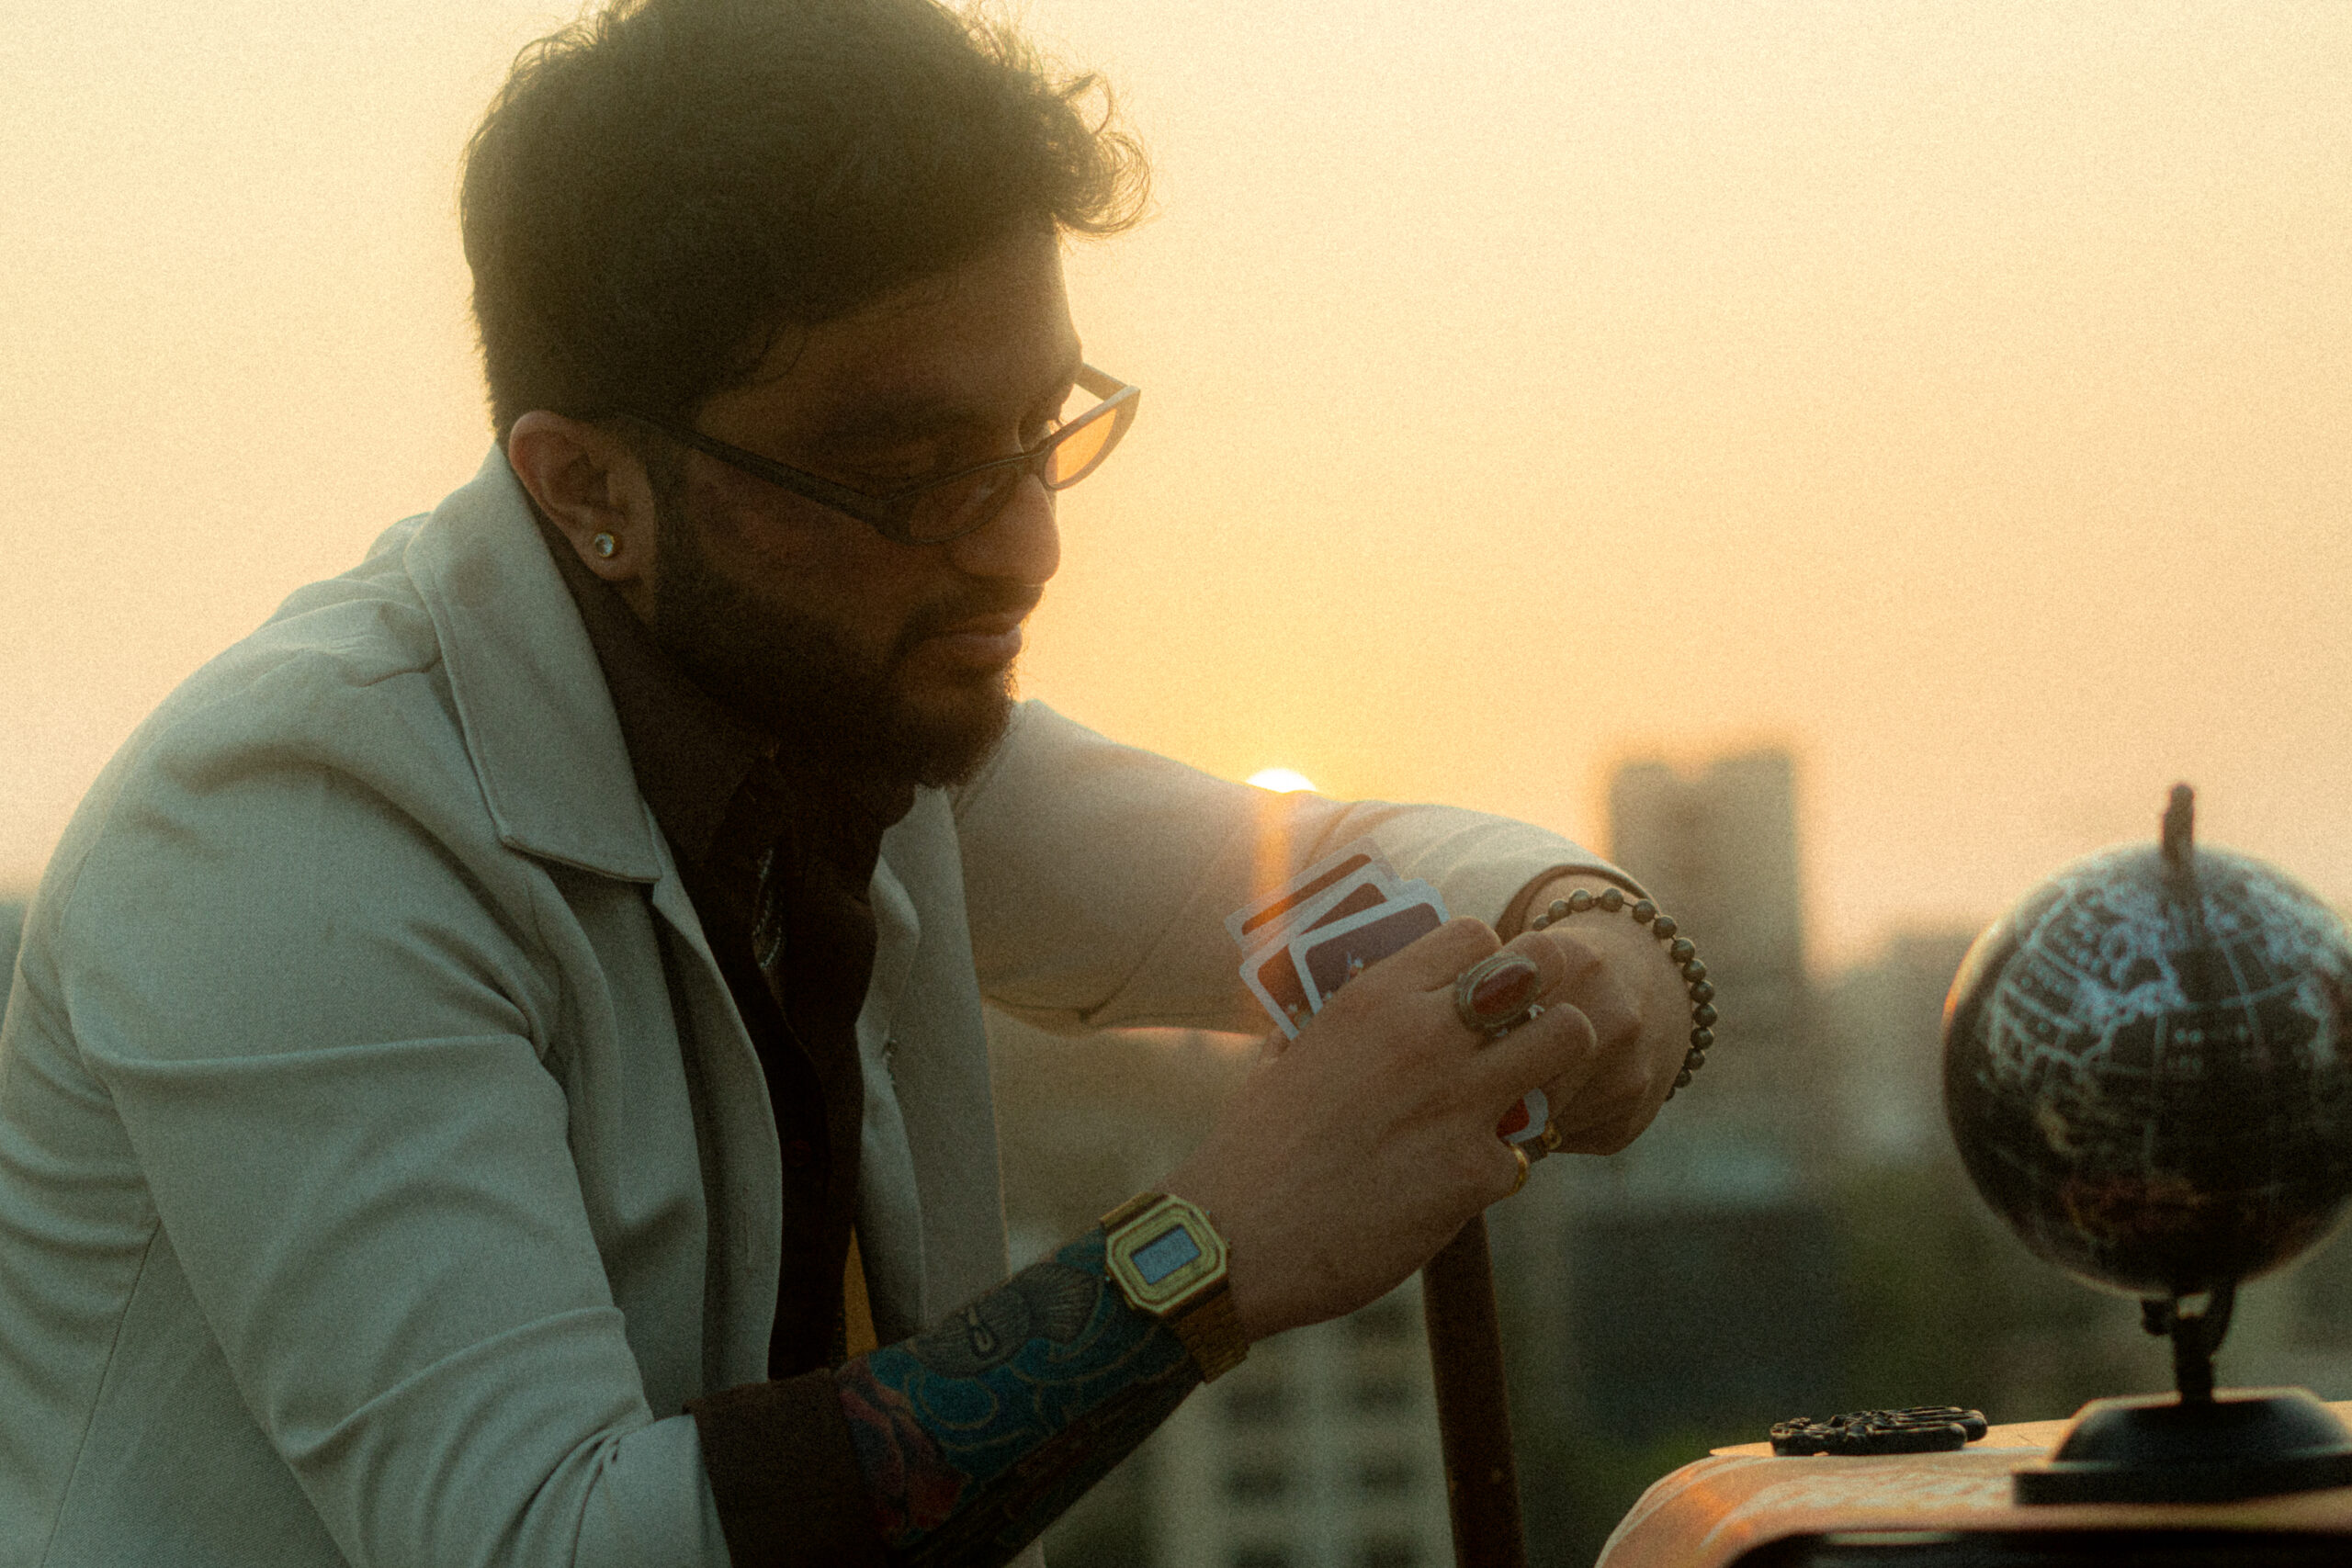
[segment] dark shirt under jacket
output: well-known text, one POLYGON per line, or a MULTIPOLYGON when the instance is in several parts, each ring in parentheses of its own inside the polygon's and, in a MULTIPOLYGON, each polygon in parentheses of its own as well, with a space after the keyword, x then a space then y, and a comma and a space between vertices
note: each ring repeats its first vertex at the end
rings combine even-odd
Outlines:
POLYGON ((855 1025, 869 985, 876 942, 869 891, 883 833, 911 806, 911 791, 840 782, 804 763, 806 751, 756 733, 704 693, 666 653, 616 591, 587 570, 558 532, 541 524, 605 676, 637 780, 678 862, 682 878, 759 1055, 774 1108, 785 1172, 785 1224, 777 1316, 771 1341, 770 1377, 786 1378, 841 1360, 842 1276, 855 1212, 864 1095, 855 1025))
POLYGON ((615 591, 589 570, 544 517, 540 530, 580 613, 608 685, 638 784, 677 860, 682 879, 760 1059, 775 1118, 784 1170, 778 1308, 771 1337, 768 1386, 715 1393, 693 1405, 723 1525, 739 1564, 861 1559, 879 1550, 829 1369, 843 1359, 843 1276, 856 1206, 865 1093, 855 1025, 869 985, 876 939, 869 890, 883 833, 911 807, 911 791, 841 781, 807 763, 815 747, 763 736, 740 720, 693 682, 615 591))

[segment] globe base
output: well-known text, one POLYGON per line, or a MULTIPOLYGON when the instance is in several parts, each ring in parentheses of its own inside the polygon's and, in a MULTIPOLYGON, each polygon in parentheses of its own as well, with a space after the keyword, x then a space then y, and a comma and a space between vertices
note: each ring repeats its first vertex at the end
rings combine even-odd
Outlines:
POLYGON ((2310 1391, 2285 1389, 2220 1390, 2209 1401, 2164 1396, 2101 1399, 2084 1406, 2047 1461, 2014 1473, 2014 1495, 2020 1505, 2118 1502, 2161 1503, 2216 1502, 2281 1495, 2352 1484, 2352 1434, 2310 1391))

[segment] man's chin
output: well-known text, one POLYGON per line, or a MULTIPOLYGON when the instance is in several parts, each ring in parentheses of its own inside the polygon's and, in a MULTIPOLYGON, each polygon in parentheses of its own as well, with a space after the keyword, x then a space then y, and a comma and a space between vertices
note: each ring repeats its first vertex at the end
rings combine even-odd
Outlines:
POLYGON ((899 771, 914 783, 933 787, 949 787, 967 781, 989 757, 1009 727, 1012 705, 1011 666, 989 671, 984 678, 931 686, 922 692, 902 694, 891 716, 887 744, 899 771))

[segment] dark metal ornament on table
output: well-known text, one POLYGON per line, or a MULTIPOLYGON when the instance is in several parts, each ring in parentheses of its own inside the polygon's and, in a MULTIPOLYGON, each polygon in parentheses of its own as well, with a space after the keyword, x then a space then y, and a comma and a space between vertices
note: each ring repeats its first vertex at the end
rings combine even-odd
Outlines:
POLYGON ((1977 1190, 2033 1252, 2089 1285, 2142 1299, 2145 1328, 2173 1341, 2177 1397, 2093 1402, 2047 1463, 2018 1472, 2020 1502, 2218 1500, 2352 1483, 2352 1438, 2307 1392, 2214 1391, 2211 1366, 2240 1283, 2287 1264, 2331 1231, 2352 1195, 2352 949, 2338 918, 2284 874, 2248 858, 2194 845, 2192 793, 2176 786, 2158 845, 2107 851, 2060 872, 1977 939, 1946 1003, 1945 1105, 1955 1141, 1977 1190))
POLYGON ((1959 1406, 1917 1406, 1896 1410, 1870 1410, 1835 1416, 1822 1422, 1801 1416, 1775 1424, 1769 1431, 1773 1454, 1783 1457, 1830 1454, 1845 1456, 1952 1451, 1983 1438, 1990 1427, 1982 1412, 1959 1406))

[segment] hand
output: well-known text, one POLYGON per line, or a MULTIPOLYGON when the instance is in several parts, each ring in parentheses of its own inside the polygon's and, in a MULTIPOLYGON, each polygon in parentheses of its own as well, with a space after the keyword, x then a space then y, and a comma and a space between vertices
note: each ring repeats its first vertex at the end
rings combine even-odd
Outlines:
MULTIPOLYGON (((1564 1151, 1615 1154, 1648 1126, 1669 1091, 1689 1047, 1690 1005, 1682 976, 1647 929, 1620 913, 1598 911, 1577 916, 1517 940, 1550 942, 1557 951, 1565 976, 1556 995, 1584 1012, 1595 1033, 1598 1059, 1576 1082, 1545 1083, 1544 1089, 1564 1151)), ((1578 886, 1600 886, 1590 877, 1566 877, 1538 890, 1527 906, 1531 916, 1578 886)))
POLYGON ((1531 1087, 1555 1083, 1572 1100, 1599 1061, 1593 1028, 1578 1007, 1563 1003, 1570 946, 1546 933, 1531 933, 1510 945, 1536 965, 1535 992, 1548 1010, 1494 1043, 1467 1028, 1454 1011, 1455 976, 1502 945, 1483 922, 1458 919, 1368 969, 1340 990, 1289 1045, 1262 1062, 1220 1114, 1205 1141, 1162 1186, 1207 1210, 1230 1245, 1229 1288, 1244 1328, 1252 1339, 1346 1313, 1376 1299, 1426 1262, 1475 1214, 1515 1188, 1519 1159, 1494 1132, 1502 1114, 1531 1087))

